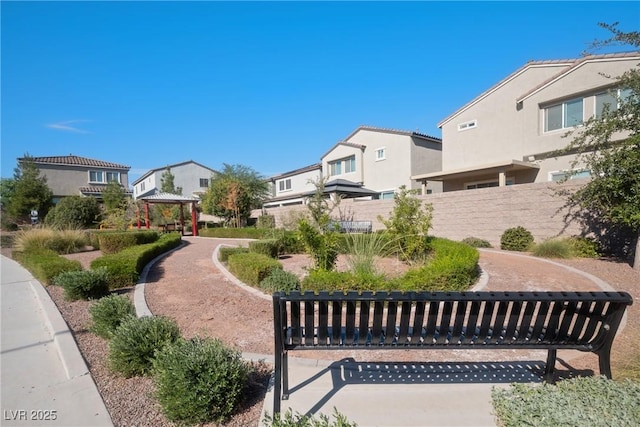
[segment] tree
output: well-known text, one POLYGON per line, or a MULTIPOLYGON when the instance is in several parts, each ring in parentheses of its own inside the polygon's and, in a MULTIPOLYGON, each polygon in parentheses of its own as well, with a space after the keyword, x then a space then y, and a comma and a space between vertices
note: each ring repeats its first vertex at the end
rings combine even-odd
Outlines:
POLYGON ((50 210, 45 218, 45 224, 49 226, 61 229, 80 229, 94 226, 100 214, 100 207, 96 198, 92 197, 85 197, 77 195, 64 197, 54 208, 50 210))
MULTIPOLYGON (((163 223, 170 221, 174 221, 180 218, 180 205, 172 204, 158 204, 154 206, 154 217, 157 219, 161 219, 163 223)), ((161 177, 161 182, 160 191, 164 193, 178 194, 182 194, 182 187, 175 187, 175 177, 172 173, 170 167, 167 167, 161 177)))
POLYGON ((124 188, 116 181, 110 181, 105 188, 102 193, 102 197, 105 209, 107 212, 125 207, 127 197, 124 188))
POLYGON ((242 165, 233 165, 223 164, 223 170, 212 177, 209 187, 203 198, 202 205, 204 213, 215 215, 225 219, 226 223, 239 228, 249 217, 252 209, 261 207, 263 200, 269 193, 268 183, 262 176, 250 167, 242 165))
MULTIPOLYGON (((623 92, 611 91, 617 105, 606 105, 601 116, 588 119, 583 126, 572 132, 573 140, 562 152, 576 152, 577 156, 572 167, 580 166, 590 169, 592 179, 584 186, 569 196, 569 201, 616 225, 630 227, 636 236, 634 268, 640 270, 640 69, 636 67, 615 78, 615 89, 628 89, 623 92)), ((592 43, 592 49, 611 45, 626 44, 636 48, 640 47, 640 32, 623 32, 617 28, 618 23, 610 24, 600 24, 600 26, 611 31, 612 35, 609 39, 592 43)))
POLYGON ((46 177, 40 176, 40 172, 30 155, 26 154, 23 158, 19 160, 18 165, 14 170, 14 184, 13 193, 9 195, 9 202, 6 207, 6 212, 15 222, 28 222, 32 210, 37 210, 40 218, 45 217, 51 205, 53 194, 51 190, 48 186, 46 177))

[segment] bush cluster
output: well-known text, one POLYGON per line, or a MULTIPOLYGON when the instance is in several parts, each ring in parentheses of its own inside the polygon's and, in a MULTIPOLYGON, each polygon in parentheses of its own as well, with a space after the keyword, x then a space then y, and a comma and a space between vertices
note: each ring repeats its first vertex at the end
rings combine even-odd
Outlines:
POLYGON ((282 264, 278 261, 265 255, 250 252, 248 253, 240 253, 229 256, 228 261, 229 271, 243 282, 253 286, 259 286, 260 282, 270 275, 272 270, 277 269, 282 269, 282 264))
POLYGON ((476 248, 492 248, 492 246, 489 241, 482 239, 474 237, 468 237, 464 239, 461 242, 476 248))
POLYGON ((156 242, 131 247, 114 254, 104 255, 92 261, 91 266, 92 269, 103 267, 107 268, 109 275, 109 288, 114 289, 131 286, 135 285, 145 265, 158 256, 180 245, 181 241, 181 236, 176 233, 163 234, 156 242))
POLYGON ((121 374, 126 377, 141 375, 148 375, 152 373, 153 364, 156 354, 166 346, 176 341, 180 336, 179 328, 174 320, 160 316, 155 317, 127 318, 119 325, 109 343, 109 365, 112 370, 121 374))
POLYGON ((66 259, 50 249, 40 249, 24 252, 13 252, 14 258, 34 276, 40 282, 47 285, 52 284, 55 277, 64 272, 73 271, 82 271, 82 266, 79 261, 66 259))
POLYGON ((43 222, 49 226, 62 229, 74 228, 76 229, 94 227, 101 213, 100 206, 96 198, 92 197, 87 197, 74 195, 62 198, 56 206, 49 210, 43 222))
POLYGON ((510 228, 504 231, 501 237, 501 250, 520 251, 527 251, 534 242, 534 238, 531 232, 521 226, 510 228))
POLYGON ((269 229, 248 227, 246 228, 207 228, 199 230, 199 235, 202 237, 227 238, 237 238, 260 239, 268 235, 269 229))
POLYGON ((574 256, 584 258, 596 258, 600 256, 600 247, 598 243, 593 239, 585 237, 573 236, 568 239, 568 241, 574 256))
POLYGON ((255 253, 262 254, 268 256, 272 258, 278 258, 279 252, 279 245, 277 239, 265 239, 261 240, 257 240, 249 242, 249 251, 255 253))
POLYGON ((538 257, 553 258, 560 258, 565 259, 570 258, 573 256, 571 247, 567 239, 549 239, 533 246, 531 250, 533 255, 538 257))
POLYGON ((219 260, 224 263, 228 262, 228 260, 229 256, 240 253, 248 253, 250 249, 243 247, 221 247, 219 250, 219 260))
POLYGON ((512 384, 508 389, 493 388, 492 397, 494 410, 500 421, 500 425, 507 427, 528 425, 545 426, 627 426, 640 425, 640 384, 628 380, 620 383, 601 377, 580 377, 557 382, 555 385, 547 384, 512 384))
POLYGON ((389 282, 386 281, 382 275, 357 275, 351 272, 343 272, 314 269, 304 278, 301 284, 301 290, 317 292, 326 291, 335 291, 346 292, 352 290, 356 291, 373 290, 384 290, 388 289, 389 282))
POLYGON ((277 268, 271 270, 271 273, 264 279, 260 282, 259 286, 264 292, 269 293, 280 292, 278 291, 287 292, 294 291, 300 289, 300 283, 298 277, 294 274, 277 268))
POLYGON ((111 294, 100 299, 88 309, 93 323, 90 330, 101 337, 108 339, 112 338, 118 326, 127 319, 134 318, 136 314, 134 305, 127 296, 111 294))
POLYGON ((119 252, 123 249, 137 245, 152 243, 158 240, 159 236, 156 231, 126 231, 122 232, 103 232, 97 233, 97 238, 99 246, 103 254, 111 254, 119 252))
POLYGON ((173 421, 191 424, 199 424, 212 421, 223 422, 231 416, 241 400, 251 370, 249 365, 243 361, 240 353, 226 348, 221 341, 214 339, 202 339, 197 337, 189 340, 180 339, 164 348, 162 352, 158 353, 154 361, 155 379, 157 386, 156 396, 167 418, 173 421))
POLYGON ((103 267, 94 270, 68 271, 62 273, 54 277, 53 284, 60 286, 64 289, 66 299, 71 301, 80 300, 97 299, 102 297, 108 295, 109 291, 108 282, 108 271, 103 267))

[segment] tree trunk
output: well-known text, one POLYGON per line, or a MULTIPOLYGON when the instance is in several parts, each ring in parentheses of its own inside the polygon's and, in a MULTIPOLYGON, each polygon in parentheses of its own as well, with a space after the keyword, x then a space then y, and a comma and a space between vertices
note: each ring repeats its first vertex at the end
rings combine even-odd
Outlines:
POLYGON ((632 264, 633 269, 640 271, 640 229, 638 229, 637 234, 635 250, 635 253, 633 265, 632 264))

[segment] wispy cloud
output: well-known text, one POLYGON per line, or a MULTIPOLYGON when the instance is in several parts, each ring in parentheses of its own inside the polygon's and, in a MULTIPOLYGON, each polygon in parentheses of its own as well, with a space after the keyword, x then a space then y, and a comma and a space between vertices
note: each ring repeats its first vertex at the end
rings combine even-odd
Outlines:
POLYGON ((48 124, 45 126, 51 129, 68 132, 87 134, 92 132, 87 131, 76 126, 76 124, 89 122, 89 120, 76 119, 78 120, 71 120, 48 124))

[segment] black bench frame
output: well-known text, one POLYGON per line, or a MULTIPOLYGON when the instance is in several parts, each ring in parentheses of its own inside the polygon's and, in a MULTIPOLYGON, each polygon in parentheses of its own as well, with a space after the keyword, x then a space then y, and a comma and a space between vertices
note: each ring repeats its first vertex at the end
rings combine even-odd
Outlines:
POLYGON ((292 350, 312 350, 485 349, 548 349, 545 378, 551 381, 558 349, 571 349, 598 354, 600 373, 611 379, 610 354, 613 341, 627 306, 632 304, 632 297, 625 292, 377 292, 321 293, 279 292, 273 295, 275 346, 274 413, 280 413, 281 400, 288 399, 288 352, 292 350))

